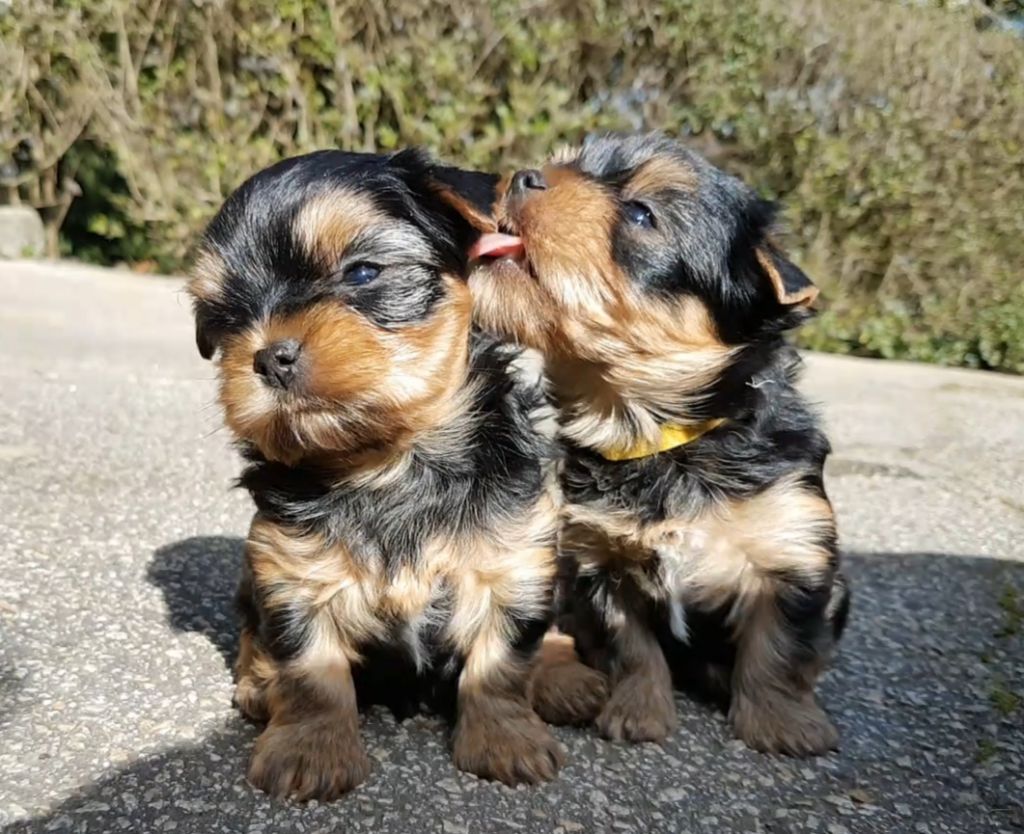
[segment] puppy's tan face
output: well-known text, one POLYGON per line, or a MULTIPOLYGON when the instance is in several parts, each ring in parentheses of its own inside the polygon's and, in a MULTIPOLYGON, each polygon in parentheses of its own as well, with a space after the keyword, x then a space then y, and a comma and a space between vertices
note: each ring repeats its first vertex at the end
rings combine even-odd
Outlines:
MULTIPOLYGON (((331 184, 310 197, 302 190, 296 198, 290 190, 244 193, 238 204, 229 203, 212 225, 189 287, 196 303, 198 339, 209 339, 208 352, 219 348, 220 398, 228 425, 238 438, 253 443, 268 459, 290 463, 311 455, 394 445, 433 425, 464 379, 470 314, 469 293, 453 259, 439 250, 429 231, 369 191, 331 184)), ((403 180, 391 176, 385 184, 399 190, 403 180)))
POLYGON ((684 167, 673 167, 658 160, 641 166, 613 187, 581 170, 574 156, 547 164, 537 175, 543 187, 524 186, 512 177, 496 210, 500 227, 522 243, 503 257, 484 259, 471 275, 475 318, 480 326, 545 353, 549 371, 570 421, 574 416, 573 400, 588 400, 582 433, 593 432, 604 417, 622 416, 625 400, 636 398, 667 413, 685 407, 692 393, 709 384, 732 352, 720 337, 709 309, 697 296, 648 293, 634 279, 621 251, 639 240, 653 250, 671 244, 663 230, 632 227, 624 213, 631 201, 665 197, 662 177, 667 175, 674 188, 692 188, 693 173, 684 167))
POLYGON ((555 157, 539 171, 523 171, 505 180, 496 213, 501 235, 485 235, 474 250, 481 262, 471 276, 476 318, 482 326, 544 351, 556 366, 583 362, 597 367, 597 374, 626 396, 645 396, 670 407, 671 390, 683 398, 712 382, 738 346, 756 338, 765 325, 813 297, 810 283, 776 265, 777 254, 766 237, 769 214, 749 189, 672 141, 657 136, 597 137, 578 149, 555 157))
MULTIPOLYGON (((704 307, 691 298, 674 299, 646 294, 633 283, 628 267, 615 252, 616 247, 629 246, 634 232, 622 219, 622 202, 652 196, 644 191, 651 181, 644 170, 623 185, 618 196, 601 182, 585 175, 570 163, 547 164, 539 174, 544 187, 517 187, 515 176, 506 187, 498 209, 499 226, 515 231, 524 246, 520 256, 493 261, 474 276, 474 286, 485 292, 489 268, 500 278, 536 283, 535 303, 541 307, 549 338, 533 346, 585 358, 602 358, 596 342, 608 338, 642 349, 644 342, 662 342, 671 334, 691 340, 695 345, 718 342, 711 319, 704 307)), ((651 230, 647 246, 670 245, 658 230, 651 230)), ((508 289, 531 293, 524 285, 508 289)))

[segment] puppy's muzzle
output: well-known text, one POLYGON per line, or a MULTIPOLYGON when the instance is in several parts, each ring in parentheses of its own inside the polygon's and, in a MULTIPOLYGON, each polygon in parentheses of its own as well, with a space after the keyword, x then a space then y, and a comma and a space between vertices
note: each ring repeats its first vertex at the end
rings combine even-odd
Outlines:
POLYGON ((535 169, 524 169, 515 173, 510 180, 505 198, 505 222, 499 221, 499 232, 514 232, 518 225, 518 215, 524 205, 530 198, 547 190, 548 184, 543 173, 535 169))
POLYGON ((253 361, 253 371, 261 377, 268 386, 282 390, 287 390, 294 385, 299 373, 299 361, 301 354, 301 345, 295 338, 276 342, 256 352, 253 361))
POLYGON ((517 172, 512 178, 510 188, 510 192, 512 196, 520 199, 526 196, 532 191, 546 190, 547 183, 542 172, 535 169, 526 169, 517 172))

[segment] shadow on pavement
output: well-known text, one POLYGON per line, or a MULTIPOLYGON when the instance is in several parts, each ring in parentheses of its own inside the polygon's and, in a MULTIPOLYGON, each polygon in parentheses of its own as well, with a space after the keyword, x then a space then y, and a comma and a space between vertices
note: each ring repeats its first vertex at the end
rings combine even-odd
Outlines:
POLYGON ((175 631, 198 632, 206 637, 222 656, 227 666, 231 669, 237 650, 238 620, 235 608, 235 598, 244 552, 244 540, 238 537, 222 536, 198 536, 167 545, 155 551, 147 572, 148 581, 162 591, 167 606, 169 623, 175 631))
MULTIPOLYGON (((179 834, 222 831, 466 831, 490 834, 527 828, 530 833, 556 831, 556 817, 570 820, 587 831, 612 831, 623 809, 640 831, 830 830, 902 832, 931 823, 950 831, 990 831, 1024 828, 1024 808, 1013 786, 1024 749, 1019 707, 994 692, 1024 692, 1024 646, 1005 601, 1024 588, 1024 564, 985 558, 925 553, 905 554, 848 554, 845 564, 854 585, 854 612, 835 667, 820 687, 823 701, 842 729, 842 752, 815 763, 758 755, 729 740, 723 724, 685 701, 681 702, 682 729, 665 747, 613 745, 595 740, 589 730, 559 731, 574 757, 585 759, 560 781, 540 789, 510 791, 455 774, 448 759, 442 731, 413 721, 400 725, 371 714, 364 728, 369 747, 380 749, 369 783, 338 803, 301 807, 271 802, 244 783, 244 768, 256 730, 236 717, 200 744, 178 747, 142 759, 83 788, 47 814, 8 826, 7 832, 82 831, 94 832, 175 830, 179 834), (596 791, 608 797, 604 802, 591 801, 596 791), (732 818, 733 806, 748 816, 732 818)), ((192 538, 157 550, 148 577, 164 591, 173 628, 200 632, 227 659, 237 635, 231 603, 242 545, 240 538, 192 538)))

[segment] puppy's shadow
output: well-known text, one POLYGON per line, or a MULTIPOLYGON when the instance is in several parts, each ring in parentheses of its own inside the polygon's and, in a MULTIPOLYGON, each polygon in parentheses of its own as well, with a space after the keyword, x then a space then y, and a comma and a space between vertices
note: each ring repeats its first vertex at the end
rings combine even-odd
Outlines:
POLYGON ((229 668, 237 654, 238 632, 235 598, 244 552, 244 542, 242 538, 225 536, 197 536, 164 546, 155 551, 147 572, 147 579, 163 593, 168 612, 168 622, 176 630, 202 633, 218 650, 229 668))

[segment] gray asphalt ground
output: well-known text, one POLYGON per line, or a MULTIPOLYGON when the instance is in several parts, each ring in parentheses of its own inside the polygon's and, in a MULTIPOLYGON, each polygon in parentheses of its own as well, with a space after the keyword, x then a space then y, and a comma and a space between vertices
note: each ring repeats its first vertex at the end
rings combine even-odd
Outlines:
POLYGON ((246 785, 244 762, 257 730, 232 711, 230 664, 237 636, 230 601, 250 510, 247 497, 229 487, 237 466, 214 403, 213 371, 194 354, 189 309, 178 282, 68 266, 0 262, 0 827, 12 832, 367 832, 460 834, 610 832, 1012 833, 1024 829, 1024 564, 1024 380, 979 373, 821 356, 809 356, 806 389, 822 405, 836 449, 827 480, 838 509, 847 569, 856 587, 853 618, 836 665, 821 685, 821 697, 843 732, 840 753, 805 761, 756 754, 732 739, 721 715, 680 698, 681 727, 665 746, 604 743, 589 730, 559 730, 571 760, 558 781, 540 788, 509 789, 457 772, 449 762, 445 726, 429 717, 398 724, 380 711, 363 719, 374 771, 366 784, 335 804, 302 806, 273 802, 246 785))

